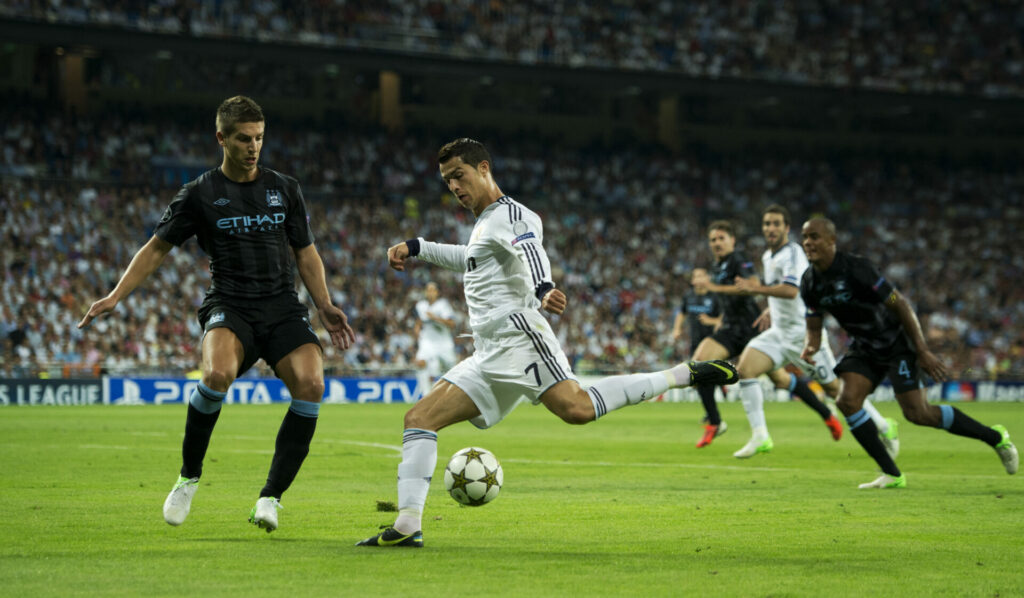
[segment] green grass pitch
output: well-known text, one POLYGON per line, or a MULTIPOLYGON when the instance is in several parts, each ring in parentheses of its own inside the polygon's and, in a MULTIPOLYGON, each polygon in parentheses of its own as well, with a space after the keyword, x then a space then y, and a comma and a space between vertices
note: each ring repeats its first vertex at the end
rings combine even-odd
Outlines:
MULTIPOLYGON (((283 501, 279 530, 269 535, 245 521, 264 480, 284 406, 226 406, 213 438, 202 481, 186 524, 173 529, 162 521, 161 506, 178 472, 184 406, 4 408, 0 413, 2 472, 0 576, 6 596, 726 596, 1023 596, 1024 592, 1024 475, 1006 476, 995 452, 981 443, 901 422, 903 450, 898 461, 910 481, 907 490, 861 491, 855 485, 875 478, 874 466, 848 433, 834 443, 817 416, 797 403, 766 405, 775 452, 741 462, 730 455, 747 440, 748 428, 739 404, 722 405, 731 430, 706 449, 697 450, 699 405, 655 403, 614 412, 594 425, 566 426, 541 407, 522 406, 493 430, 480 431, 465 423, 440 432, 439 459, 425 514, 423 550, 355 548, 354 544, 394 517, 376 510, 376 500, 393 501, 404 405, 328 405, 323 409, 310 457, 283 501), (486 446, 503 462, 506 484, 495 502, 479 508, 461 507, 444 494, 441 475, 448 456, 469 445, 486 446)), ((987 424, 1003 423, 1024 442, 1024 404, 963 405, 965 411, 987 424)), ((897 416, 896 405, 886 402, 882 413, 897 416)))

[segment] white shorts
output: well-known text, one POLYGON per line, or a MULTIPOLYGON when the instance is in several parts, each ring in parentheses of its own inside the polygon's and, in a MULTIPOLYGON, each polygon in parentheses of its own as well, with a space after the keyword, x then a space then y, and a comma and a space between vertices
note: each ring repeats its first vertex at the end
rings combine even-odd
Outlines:
POLYGON ((798 340, 794 335, 786 335, 779 329, 772 327, 758 335, 747 344, 748 348, 756 349, 769 357, 772 361, 774 368, 778 368, 790 363, 797 367, 807 375, 822 384, 829 384, 837 378, 834 372, 836 360, 826 340, 814 356, 814 366, 800 358, 802 352, 804 339, 802 335, 798 340))
POLYGON ((479 409, 481 415, 470 420, 478 428, 488 428, 501 421, 522 401, 539 402, 541 395, 553 385, 567 379, 576 380, 566 357, 546 320, 536 310, 512 314, 492 332, 485 336, 474 334, 475 352, 441 377, 464 391, 479 409))
POLYGON ((425 369, 432 378, 436 378, 455 364, 456 360, 455 346, 454 342, 442 343, 438 343, 420 342, 415 358, 416 361, 422 361, 426 363, 425 369))

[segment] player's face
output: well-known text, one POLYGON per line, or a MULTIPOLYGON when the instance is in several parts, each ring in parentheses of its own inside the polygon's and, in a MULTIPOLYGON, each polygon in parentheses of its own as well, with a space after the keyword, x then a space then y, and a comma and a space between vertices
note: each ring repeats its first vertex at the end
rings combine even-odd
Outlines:
POLYGON ((718 229, 710 231, 708 238, 710 249, 717 259, 730 255, 734 250, 735 244, 735 238, 725 231, 718 229))
POLYGON ((232 170, 242 172, 252 172, 256 170, 259 156, 263 143, 265 122, 244 122, 235 124, 235 128, 227 137, 218 131, 217 136, 220 143, 224 149, 225 161, 232 170))
POLYGON ((475 167, 465 164, 461 157, 455 157, 439 165, 442 178, 450 191, 455 195, 460 204, 478 214, 483 210, 479 207, 487 200, 488 188, 486 181, 489 170, 489 164, 484 160, 475 167))
POLYGON ((710 282, 710 278, 708 273, 706 269, 701 268, 697 268, 692 272, 691 277, 691 284, 695 286, 700 285, 705 285, 710 282))
POLYGON ((835 255, 835 237, 822 221, 807 221, 802 228, 802 245, 809 261, 812 265, 830 264, 835 255))
POLYGON ((785 223, 783 214, 769 213, 764 214, 762 224, 762 231, 765 239, 769 247, 776 250, 787 242, 790 229, 789 225, 785 223))

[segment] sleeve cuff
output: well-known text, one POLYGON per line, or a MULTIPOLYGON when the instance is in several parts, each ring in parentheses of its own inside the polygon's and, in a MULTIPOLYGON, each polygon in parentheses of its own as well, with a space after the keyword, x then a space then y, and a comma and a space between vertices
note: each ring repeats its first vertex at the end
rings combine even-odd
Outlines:
POLYGON ((535 295, 539 300, 543 300, 544 295, 556 286, 551 282, 544 282, 537 286, 535 291, 535 295))
POLYGON ((406 244, 409 250, 409 255, 415 257, 420 253, 420 238, 416 238, 405 241, 406 244))

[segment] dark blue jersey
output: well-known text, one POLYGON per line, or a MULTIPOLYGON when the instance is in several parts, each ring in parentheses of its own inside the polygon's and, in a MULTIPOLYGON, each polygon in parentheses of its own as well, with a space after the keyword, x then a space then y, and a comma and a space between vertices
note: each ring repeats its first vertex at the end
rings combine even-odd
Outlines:
POLYGON ((895 289, 868 259, 858 255, 837 251, 833 262, 826 271, 819 271, 812 267, 806 268, 801 281, 801 294, 809 317, 820 317, 829 312, 849 334, 867 348, 881 351, 892 347, 904 333, 899 317, 885 306, 885 302, 895 289))
POLYGON ((708 336, 713 332, 713 327, 701 324, 699 315, 705 314, 711 317, 717 317, 721 312, 718 300, 713 293, 698 294, 691 289, 684 297, 680 306, 680 312, 685 316, 691 342, 695 343, 708 336))
POLYGON ((183 186, 167 208, 154 232, 157 237, 178 247, 194 235, 200 247, 210 258, 212 285, 207 293, 253 299, 294 291, 293 249, 306 247, 313 242, 307 211, 299 185, 295 179, 263 167, 253 182, 239 183, 229 180, 219 168, 208 171, 183 186))
MULTIPOLYGON (((741 326, 750 327, 762 312, 752 296, 717 294, 721 306, 724 327, 741 326)), ((753 262, 737 252, 733 252, 718 262, 711 271, 711 276, 714 283, 718 285, 734 285, 736 277, 747 278, 758 276, 753 262)))

